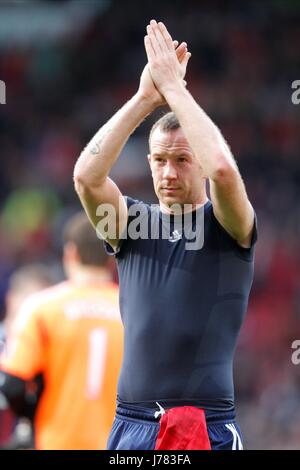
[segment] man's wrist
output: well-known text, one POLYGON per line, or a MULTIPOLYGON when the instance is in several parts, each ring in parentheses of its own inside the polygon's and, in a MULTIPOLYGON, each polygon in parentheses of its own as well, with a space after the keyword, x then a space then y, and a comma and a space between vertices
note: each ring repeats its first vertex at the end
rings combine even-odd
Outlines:
POLYGON ((160 104, 156 99, 154 99, 150 96, 146 96, 140 92, 138 91, 134 97, 134 98, 140 106, 142 106, 149 113, 153 112, 160 104))
POLYGON ((183 79, 182 81, 170 84, 167 85, 160 90, 162 95, 163 95, 168 104, 179 96, 184 96, 188 94, 189 93, 186 88, 184 84, 183 79))

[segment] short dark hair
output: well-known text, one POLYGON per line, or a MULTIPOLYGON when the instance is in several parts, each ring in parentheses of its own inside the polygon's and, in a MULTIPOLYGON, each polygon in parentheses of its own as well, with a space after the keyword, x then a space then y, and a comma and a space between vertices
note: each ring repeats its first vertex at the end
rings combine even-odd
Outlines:
POLYGON ((174 130, 175 130, 181 127, 177 117, 176 116, 174 112, 169 112, 165 114, 159 119, 154 123, 150 131, 149 138, 149 146, 150 148, 151 138, 152 136, 154 131, 158 128, 162 131, 164 132, 168 132, 174 130))
POLYGON ((91 224, 86 214, 82 211, 72 216, 64 226, 63 236, 64 244, 70 242, 75 244, 78 250, 81 262, 84 265, 88 265, 98 267, 105 267, 107 263, 108 257, 104 249, 103 244, 97 236, 95 228, 91 224))

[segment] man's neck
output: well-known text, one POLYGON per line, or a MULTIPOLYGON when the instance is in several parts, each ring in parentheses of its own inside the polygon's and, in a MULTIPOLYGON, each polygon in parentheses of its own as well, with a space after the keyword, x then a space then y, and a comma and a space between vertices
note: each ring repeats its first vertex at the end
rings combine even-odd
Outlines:
POLYGON ((85 268, 81 267, 82 268, 74 269, 70 276, 70 280, 78 284, 95 283, 101 283, 110 282, 112 279, 111 274, 106 269, 102 269, 90 267, 85 268))
POLYGON ((207 203, 208 199, 207 195, 206 195, 197 202, 193 203, 185 204, 175 204, 171 206, 169 206, 159 201, 160 209, 162 213, 173 215, 177 215, 189 213, 198 209, 202 207, 207 203))

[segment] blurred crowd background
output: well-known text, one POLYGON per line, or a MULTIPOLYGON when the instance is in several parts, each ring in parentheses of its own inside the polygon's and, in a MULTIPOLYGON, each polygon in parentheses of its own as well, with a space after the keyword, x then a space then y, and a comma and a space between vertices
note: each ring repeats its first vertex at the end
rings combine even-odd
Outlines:
MULTIPOLYGON (((45 264, 56 282, 63 277, 61 265, 61 228, 65 220, 80 207, 72 182, 73 167, 81 151, 95 132, 137 89, 140 75, 146 60, 143 44, 146 24, 152 17, 164 21, 175 39, 187 41, 192 54, 187 75, 188 88, 220 128, 232 148, 258 216, 259 240, 257 244, 255 277, 247 318, 242 330, 235 360, 237 412, 248 449, 300 449, 300 366, 292 363, 292 342, 300 337, 300 195, 300 106, 292 103, 292 82, 300 78, 300 0, 239 1, 169 0, 160 1, 117 0, 13 1, 0 2, 0 79, 6 82, 6 104, 0 106, 0 319, 5 317, 5 299, 10 277, 18 267, 35 262, 45 264)), ((144 123, 131 138, 113 172, 114 178, 124 193, 148 202, 156 202, 146 158, 148 132, 155 118, 163 113, 162 109, 144 123)))

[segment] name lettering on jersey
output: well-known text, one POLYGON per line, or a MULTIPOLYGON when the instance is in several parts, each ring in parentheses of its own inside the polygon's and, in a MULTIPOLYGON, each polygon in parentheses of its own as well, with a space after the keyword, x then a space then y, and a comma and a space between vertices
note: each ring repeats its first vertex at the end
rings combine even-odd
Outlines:
POLYGON ((72 320, 77 320, 83 318, 98 318, 114 320, 120 320, 120 315, 118 307, 114 305, 110 302, 104 299, 98 300, 85 300, 79 299, 81 300, 73 300, 66 304, 64 308, 64 313, 66 317, 72 320))

